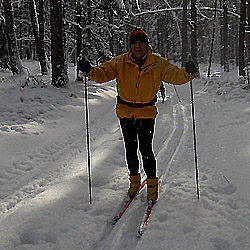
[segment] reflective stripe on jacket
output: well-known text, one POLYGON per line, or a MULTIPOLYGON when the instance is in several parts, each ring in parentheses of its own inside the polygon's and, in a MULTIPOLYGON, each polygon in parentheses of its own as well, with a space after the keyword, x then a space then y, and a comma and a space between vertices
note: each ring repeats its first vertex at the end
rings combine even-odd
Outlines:
MULTIPOLYGON (((144 64, 140 69, 136 63, 129 59, 130 51, 105 62, 98 67, 93 67, 88 75, 89 79, 99 83, 107 82, 116 78, 118 96, 126 102, 137 103, 147 103, 154 99, 160 87, 162 81, 172 84, 180 85, 189 81, 189 75, 184 68, 180 68, 170 63, 165 59, 157 55, 153 54, 148 50, 147 58, 144 64)), ((127 118, 134 117, 135 119, 140 118, 155 118, 157 114, 156 106, 148 106, 140 108, 135 108, 121 103, 117 103, 116 108, 117 116, 121 118, 127 118)))

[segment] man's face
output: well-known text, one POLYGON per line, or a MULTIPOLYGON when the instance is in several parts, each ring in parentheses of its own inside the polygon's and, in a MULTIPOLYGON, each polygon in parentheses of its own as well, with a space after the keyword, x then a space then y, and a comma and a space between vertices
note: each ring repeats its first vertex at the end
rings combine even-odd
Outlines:
POLYGON ((135 41, 135 42, 131 44, 131 50, 132 54, 136 57, 137 60, 140 60, 146 53, 148 48, 146 43, 139 41, 135 41))

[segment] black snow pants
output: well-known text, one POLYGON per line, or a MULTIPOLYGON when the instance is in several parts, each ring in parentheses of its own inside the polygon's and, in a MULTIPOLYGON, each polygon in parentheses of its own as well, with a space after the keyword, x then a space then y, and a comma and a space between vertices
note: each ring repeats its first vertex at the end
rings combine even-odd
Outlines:
POLYGON ((156 178, 156 160, 153 151, 152 144, 154 133, 155 119, 140 119, 120 118, 120 124, 124 140, 126 155, 126 159, 130 175, 137 175, 139 171, 138 144, 139 146, 139 150, 141 154, 143 163, 143 167, 148 179, 156 178))

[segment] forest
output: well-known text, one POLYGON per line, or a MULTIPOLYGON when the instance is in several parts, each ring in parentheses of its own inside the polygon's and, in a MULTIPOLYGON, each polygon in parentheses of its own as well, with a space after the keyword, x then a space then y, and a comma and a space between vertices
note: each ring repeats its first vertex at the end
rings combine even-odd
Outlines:
MULTIPOLYGON (((127 51, 129 47, 128 42, 128 34, 134 27, 139 27, 146 31, 150 40, 150 46, 154 53, 164 53, 170 61, 185 63, 190 58, 198 64, 205 63, 208 68, 208 77, 211 73, 212 63, 219 63, 223 68, 225 72, 229 72, 231 67, 239 66, 239 76, 245 76, 249 74, 250 43, 250 3, 246 0, 155 0, 148 1, 144 0, 75 0, 71 1, 65 0, 0 0, 0 68, 9 69, 14 75, 23 73, 22 60, 35 60, 39 61, 42 75, 51 74, 51 84, 57 87, 64 87, 68 82, 67 63, 72 63, 77 66, 77 58, 85 57, 95 65, 127 51)), ((81 79, 78 68, 76 78, 81 79)))

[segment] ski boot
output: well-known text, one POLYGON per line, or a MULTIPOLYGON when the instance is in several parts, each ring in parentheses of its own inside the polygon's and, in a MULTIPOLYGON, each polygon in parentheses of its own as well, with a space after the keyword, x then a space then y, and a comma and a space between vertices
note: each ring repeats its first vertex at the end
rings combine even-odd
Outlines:
POLYGON ((147 179, 147 198, 148 202, 152 202, 151 201, 155 204, 158 198, 158 179, 157 177, 153 179, 147 179))
POLYGON ((129 198, 133 198, 137 193, 140 187, 140 183, 141 179, 140 174, 134 176, 130 176, 130 187, 128 191, 129 197, 129 198))

